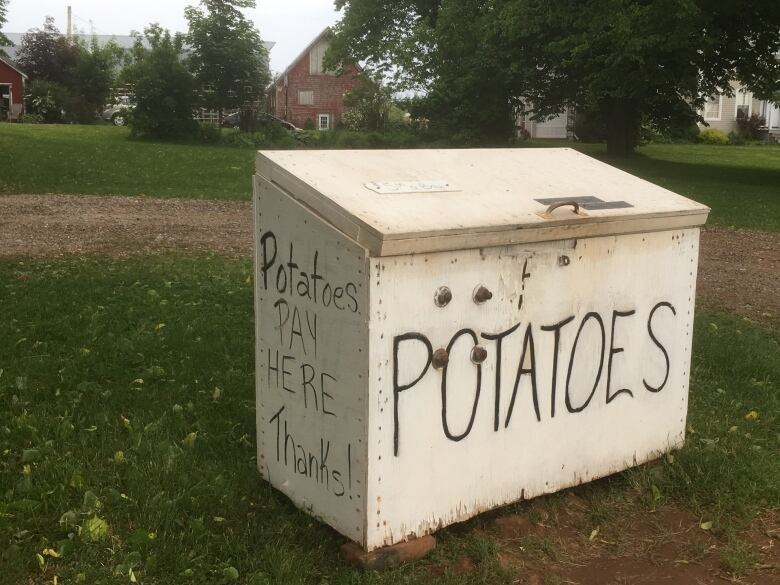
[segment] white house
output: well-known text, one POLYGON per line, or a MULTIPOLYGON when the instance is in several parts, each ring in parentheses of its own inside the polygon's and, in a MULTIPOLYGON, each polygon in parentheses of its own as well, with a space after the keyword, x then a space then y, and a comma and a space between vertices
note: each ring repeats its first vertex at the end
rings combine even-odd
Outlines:
POLYGON ((518 115, 516 123, 519 135, 526 133, 529 138, 538 138, 565 139, 573 137, 574 129, 574 112, 573 108, 567 107, 563 113, 559 115, 545 120, 537 121, 531 119, 532 111, 522 112, 518 115))
MULTIPOLYGON (((780 105, 769 101, 756 99, 752 93, 737 82, 732 82, 733 97, 722 94, 712 97, 700 112, 707 126, 720 130, 727 133, 737 130, 737 119, 757 114, 764 119, 764 123, 770 134, 776 141, 780 141, 780 105)), ((705 125, 700 123, 701 128, 705 125)))

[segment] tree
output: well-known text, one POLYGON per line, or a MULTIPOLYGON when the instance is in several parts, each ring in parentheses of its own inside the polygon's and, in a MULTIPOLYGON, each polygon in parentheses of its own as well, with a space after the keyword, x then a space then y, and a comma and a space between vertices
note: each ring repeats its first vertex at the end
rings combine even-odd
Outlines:
POLYGON ((344 104, 348 110, 345 115, 345 124, 353 130, 380 131, 385 129, 393 104, 392 99, 392 90, 387 86, 383 84, 380 78, 361 72, 357 83, 344 97, 344 104))
POLYGON ((261 102, 271 78, 268 67, 268 56, 258 31, 239 9, 255 7, 255 0, 201 0, 200 4, 206 11, 190 6, 185 9, 185 16, 189 25, 189 31, 186 38, 190 48, 189 64, 197 83, 204 92, 203 106, 220 112, 220 121, 224 110, 261 102))
POLYGON ((43 29, 31 29, 22 36, 20 48, 17 54, 17 63, 32 80, 43 80, 65 86, 71 78, 71 73, 78 63, 79 57, 79 48, 76 43, 62 35, 54 24, 54 18, 46 16, 43 29))
POLYGON ((568 106, 597 110, 607 125, 609 151, 620 155, 631 151, 642 120, 662 128, 697 118, 695 113, 712 94, 731 91, 729 80, 738 79, 758 96, 767 96, 776 87, 780 66, 772 54, 780 49, 780 4, 775 0, 756 0, 748 5, 707 0, 593 0, 586 2, 554 0, 337 0, 337 7, 344 9, 344 17, 337 27, 331 58, 338 61, 364 60, 371 69, 392 74, 397 82, 426 91, 440 106, 439 116, 450 115, 477 137, 486 124, 495 124, 487 133, 498 138, 511 132, 512 118, 506 111, 526 105, 537 119, 560 114, 568 106))
POLYGON ((41 114, 48 121, 77 121, 83 123, 92 122, 108 100, 122 52, 116 43, 110 42, 101 47, 94 37, 88 43, 75 39, 68 39, 57 30, 51 17, 46 17, 43 29, 34 29, 23 35, 17 59, 20 66, 30 78, 35 87, 35 99, 31 98, 31 111, 36 113, 45 106, 46 112, 41 114))
POLYGON ((2 33, 2 28, 7 20, 7 8, 8 0, 0 0, 0 57, 8 57, 7 53, 4 51, 2 47, 6 47, 12 44, 10 40, 2 33))
POLYGON ((181 60, 183 45, 183 37, 179 35, 172 36, 168 31, 155 24, 147 28, 144 33, 150 48, 145 48, 141 37, 137 35, 130 63, 126 66, 121 75, 122 80, 134 85, 135 101, 136 105, 129 117, 129 124, 133 135, 164 139, 180 138, 191 136, 197 131, 197 124, 193 118, 195 95, 195 79, 181 60))
POLYGON ((608 152, 620 155, 632 151, 643 118, 661 129, 691 121, 708 97, 723 91, 731 93, 730 81, 736 79, 760 96, 766 96, 780 73, 780 67, 772 55, 780 48, 780 4, 773 0, 752 2, 749 6, 709 0, 607 0, 573 4, 564 0, 527 0, 520 2, 503 1, 497 21, 503 40, 517 47, 517 60, 512 68, 513 86, 531 101, 538 115, 557 114, 568 104, 598 107, 606 124, 608 152))

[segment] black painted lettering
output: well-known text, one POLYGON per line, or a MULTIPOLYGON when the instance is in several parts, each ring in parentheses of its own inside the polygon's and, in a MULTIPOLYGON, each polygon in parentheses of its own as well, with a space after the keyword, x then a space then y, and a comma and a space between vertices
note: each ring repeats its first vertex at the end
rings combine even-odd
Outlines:
POLYGON ((289 305, 285 299, 279 299, 274 303, 274 307, 277 308, 278 318, 278 323, 277 328, 279 332, 280 340, 280 345, 284 345, 284 326, 287 322, 290 316, 290 312, 289 305))
POLYGON ((326 282, 323 292, 322 298, 323 304, 326 307, 330 306, 332 299, 332 288, 330 283, 326 282))
POLYGON ((575 338, 570 357, 566 382, 565 397, 565 401, 567 409, 570 413, 575 413, 580 412, 586 408, 593 397, 597 388, 603 368, 605 344, 605 330, 602 318, 598 313, 594 312, 587 313, 582 322, 575 338), (599 366, 595 381, 591 392, 586 401, 580 407, 574 407, 571 402, 570 389, 571 375, 581 333, 587 323, 590 319, 595 319, 600 329, 601 337, 601 348, 599 352, 599 366))
MULTIPOLYGON (((281 454, 280 451, 281 426, 280 417, 282 413, 285 409, 285 406, 283 406, 271 417, 270 422, 276 424, 276 459, 279 463, 281 454)), ((285 430, 286 432, 286 425, 285 430)))
POLYGON ((558 359, 560 344, 560 333, 562 328, 575 319, 573 315, 553 325, 541 327, 542 331, 554 331, 554 339, 553 356, 551 380, 551 390, 550 394, 551 398, 551 418, 555 418, 555 412, 557 397, 557 381, 558 359))
POLYGON ((278 388, 279 386, 279 351, 277 350, 274 351, 274 361, 272 366, 271 350, 267 348, 267 353, 268 357, 267 362, 267 381, 270 387, 271 383, 271 376, 272 372, 275 373, 275 387, 278 388))
POLYGON ((313 284, 313 298, 315 303, 319 303, 318 288, 318 281, 324 279, 318 272, 318 251, 315 251, 314 255, 313 266, 313 270, 310 276, 313 284))
POLYGON ((295 393, 295 391, 287 386, 287 376, 291 375, 291 371, 286 369, 288 359, 294 361, 295 359, 293 356, 285 355, 282 358, 282 385, 283 389, 291 393, 295 393))
POLYGON ((309 276, 305 273, 301 271, 297 287, 297 291, 299 296, 304 297, 311 300, 311 294, 309 276))
POLYGON ((651 386, 647 381, 643 379, 643 383, 646 389, 651 392, 656 393, 661 391, 667 383, 670 371, 670 361, 668 353, 666 349, 656 337, 652 327, 653 316, 658 309, 665 307, 671 310, 672 314, 676 316, 676 311, 673 305, 668 302, 660 302, 654 306, 649 315, 647 325, 647 329, 650 337, 655 345, 660 349, 663 354, 666 366, 666 368, 663 380, 659 386, 655 387, 651 386))
POLYGON ((315 371, 312 365, 306 364, 301 364, 302 386, 304 401, 304 407, 308 409, 308 395, 310 390, 314 398, 314 407, 316 411, 318 408, 318 404, 317 391, 312 382, 315 376, 315 371))
POLYGON ((290 332, 289 349, 293 350, 293 343, 296 336, 300 339, 301 348, 305 356, 307 353, 305 342, 303 335, 302 323, 301 321, 300 312, 296 305, 293 307, 290 332))
POLYGON ((521 323, 517 323, 515 326, 503 332, 496 334, 481 333, 481 337, 487 340, 492 340, 496 341, 496 366, 495 381, 494 404, 494 431, 499 431, 499 416, 500 406, 501 384, 502 350, 502 345, 503 339, 518 329, 521 323))
POLYGON ((356 297, 357 293, 357 286, 351 282, 346 285, 345 289, 346 295, 350 298, 349 309, 352 313, 357 313, 358 309, 358 302, 356 297))
POLYGON ((320 377, 320 381, 321 385, 320 387, 322 398, 322 412, 327 415, 336 416, 334 412, 328 410, 327 405, 327 400, 333 400, 333 396, 326 391, 326 379, 330 379, 331 381, 336 382, 336 378, 326 373, 322 373, 320 377))
POLYGON ((336 308, 343 311, 344 307, 338 303, 344 295, 344 287, 336 287, 333 292, 333 303, 336 308))
POLYGON ((511 419, 516 398, 519 386, 523 375, 529 374, 531 383, 533 405, 537 421, 541 421, 538 397, 536 374, 535 353, 533 336, 532 331, 532 325, 529 323, 526 330, 523 343, 523 347, 519 363, 513 390, 505 421, 505 428, 507 428, 511 419), (527 355, 530 362, 530 368, 523 368, 527 355))
POLYGON ((626 393, 633 398, 633 392, 627 388, 618 389, 614 394, 611 394, 612 368, 613 362, 613 357, 617 354, 623 352, 624 348, 615 346, 615 326, 618 318, 627 317, 634 315, 636 310, 622 311, 613 310, 611 325, 611 337, 609 354, 607 366, 606 395, 606 403, 608 404, 622 393, 626 393))
POLYGON ((263 234, 260 239, 260 244, 262 251, 262 261, 261 270, 264 290, 268 290, 268 271, 275 263, 277 252, 276 238, 273 232, 268 231, 263 234), (272 246, 272 252, 270 252, 271 244, 272 246))
POLYGON ((290 242, 289 251, 289 259, 287 265, 289 271, 289 275, 288 279, 289 285, 290 295, 292 295, 294 291, 293 285, 294 281, 294 271, 298 268, 298 264, 293 261, 294 251, 294 246, 293 242, 290 242))
MULTIPOLYGON (((465 431, 458 435, 451 432, 447 418, 447 386, 449 363, 442 368, 441 395, 441 400, 442 404, 441 411, 442 424, 444 433, 447 438, 453 441, 459 441, 468 436, 473 426, 479 401, 481 389, 481 364, 476 364, 477 371, 476 380, 476 387, 471 415, 465 431)), ((448 354, 451 354, 452 349, 457 341, 460 337, 466 335, 471 337, 473 342, 473 346, 478 345, 478 339, 476 334, 473 330, 467 329, 462 329, 455 334, 450 341, 447 347, 448 354)))
POLYGON ((277 268, 276 285, 277 290, 281 295, 285 292, 287 288, 287 274, 283 265, 281 265, 277 268))
POLYGON ((317 357, 317 314, 312 312, 307 311, 305 312, 307 325, 311 337, 313 341, 314 349, 314 356, 317 357))
POLYGON ((399 437, 400 433, 399 422, 399 403, 400 393, 416 385, 424 376, 427 372, 431 364, 433 351, 432 346, 427 337, 419 333, 408 333, 394 337, 393 343, 393 387, 394 409, 394 454, 397 458, 399 450, 399 437), (419 375, 412 382, 405 384, 400 384, 398 379, 399 375, 399 366, 398 359, 400 344, 407 341, 417 341, 423 344, 427 352, 425 365, 419 375))

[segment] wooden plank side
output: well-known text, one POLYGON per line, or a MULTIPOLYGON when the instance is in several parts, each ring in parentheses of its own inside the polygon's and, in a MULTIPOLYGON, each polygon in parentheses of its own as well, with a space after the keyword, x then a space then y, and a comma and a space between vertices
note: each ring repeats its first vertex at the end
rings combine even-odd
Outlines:
POLYGON ((364 543, 366 473, 367 469, 366 420, 368 317, 367 255, 364 250, 266 181, 255 178, 255 201, 256 357, 258 465, 263 477, 301 508, 318 517, 357 542, 364 543))
POLYGON ((707 214, 696 213, 657 217, 633 217, 627 220, 615 219, 582 223, 562 223, 554 222, 550 225, 536 228, 506 229, 499 231, 476 231, 469 234, 455 233, 445 233, 423 237, 413 237, 405 239, 387 239, 381 245, 381 249, 369 248, 372 256, 389 256, 468 249, 552 241, 565 239, 652 232, 674 229, 683 229, 701 225, 706 221, 707 214))
POLYGON ((699 229, 678 230, 374 259, 371 263, 371 360, 369 414, 369 474, 367 546, 371 549, 421 535, 506 503, 543 494, 601 477, 654 458, 684 444, 699 229), (445 308, 438 308, 433 301, 435 290, 448 285, 454 298, 445 308), (449 349, 449 364, 440 370, 430 365, 431 353, 440 348, 449 349), (471 297, 478 284, 491 290, 494 298, 478 306, 471 297), (478 367, 469 357, 475 343, 487 349, 487 360, 478 367))

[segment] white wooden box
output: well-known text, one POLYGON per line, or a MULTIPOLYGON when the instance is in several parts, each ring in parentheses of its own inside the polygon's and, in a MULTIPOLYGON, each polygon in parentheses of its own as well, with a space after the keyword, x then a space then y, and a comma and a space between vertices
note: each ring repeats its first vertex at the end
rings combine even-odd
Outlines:
POLYGON ((259 153, 255 180, 258 464, 263 476, 296 503, 369 551, 430 532, 503 504, 559 490, 640 464, 684 444, 699 233, 709 211, 706 207, 569 149, 493 149, 483 150, 343 151, 269 151, 259 153), (474 301, 480 286, 493 298, 474 301))

